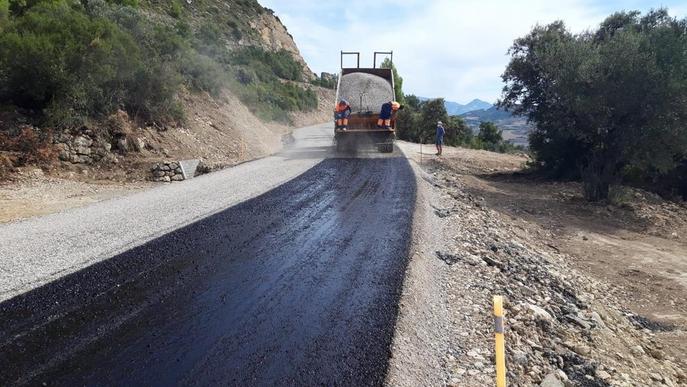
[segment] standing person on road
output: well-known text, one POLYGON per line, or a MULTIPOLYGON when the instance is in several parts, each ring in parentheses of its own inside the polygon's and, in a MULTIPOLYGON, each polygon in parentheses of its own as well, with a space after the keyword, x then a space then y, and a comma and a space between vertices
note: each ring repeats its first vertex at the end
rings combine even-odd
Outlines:
POLYGON ((382 105, 379 117, 377 124, 377 129, 391 129, 391 123, 392 115, 404 107, 401 104, 395 101, 389 101, 382 105))
POLYGON ((342 99, 337 105, 335 111, 335 129, 338 130, 343 130, 343 131, 347 130, 348 120, 351 113, 351 109, 350 105, 347 101, 342 99))
POLYGON ((435 142, 436 147, 437 151, 436 155, 441 157, 442 152, 442 148, 444 136, 445 134, 445 130, 441 121, 438 121, 437 124, 435 142))

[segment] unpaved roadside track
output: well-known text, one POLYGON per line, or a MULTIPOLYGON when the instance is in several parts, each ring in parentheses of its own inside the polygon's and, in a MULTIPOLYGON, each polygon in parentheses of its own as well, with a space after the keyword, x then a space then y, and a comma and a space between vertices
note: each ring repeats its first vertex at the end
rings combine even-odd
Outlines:
MULTIPOLYGON (((366 385, 384 382, 407 258, 416 190, 414 173, 405 158, 395 153, 388 157, 323 159, 331 148, 324 128, 300 134, 313 146, 295 148, 281 155, 283 164, 295 160, 316 164, 312 169, 265 193, 155 237, 139 245, 1 303, 0 312, 0 384, 95 385, 168 385, 325 384, 366 385)), ((45 258, 57 254, 44 247, 45 258)), ((200 180, 210 190, 210 182, 200 180)))

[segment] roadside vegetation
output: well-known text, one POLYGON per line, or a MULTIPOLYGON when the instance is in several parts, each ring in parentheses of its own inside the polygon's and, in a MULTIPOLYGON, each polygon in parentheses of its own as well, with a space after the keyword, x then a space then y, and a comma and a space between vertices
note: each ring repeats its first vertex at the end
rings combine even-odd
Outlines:
POLYGON ((476 136, 472 130, 460 116, 448 116, 443 97, 422 102, 416 95, 405 95, 402 88, 404 79, 399 75, 395 65, 387 58, 381 64, 381 68, 389 68, 393 69, 396 100, 405 106, 399 111, 397 117, 397 134, 400 139, 412 142, 425 143, 434 141, 438 121, 442 122, 446 130, 444 141, 446 145, 488 150, 503 153, 522 152, 526 150, 522 147, 517 146, 503 139, 502 132, 493 122, 483 122, 476 136))
MULTIPOLYGON (((287 112, 317 108, 317 98, 313 91, 296 83, 303 81, 302 67, 288 51, 271 52, 259 47, 229 48, 228 43, 248 34, 245 22, 231 18, 224 20, 228 29, 213 23, 196 23, 183 1, 175 1, 162 5, 153 2, 130 0, 36 0, 30 1, 0 0, 0 105, 17 107, 36 120, 36 125, 58 128, 77 127, 90 120, 99 120, 118 109, 125 109, 134 119, 166 125, 184 121, 184 114, 178 95, 184 89, 205 92, 217 97, 223 88, 231 87, 259 117, 269 120, 288 121, 287 112), (167 14, 155 14, 147 7, 164 6, 167 14)), ((237 5, 246 12, 266 12, 256 1, 244 1, 237 5)), ((228 14, 215 9, 214 14, 228 14)))
MULTIPOLYGON (((544 26, 537 26, 526 36, 516 40, 510 50, 511 60, 502 76, 505 86, 498 107, 528 118, 535 127, 529 136, 529 151, 532 155, 531 169, 553 179, 582 180, 585 197, 591 201, 608 200, 625 185, 648 189, 670 198, 687 198, 687 21, 670 17, 667 10, 659 9, 643 15, 639 12, 620 12, 611 15, 595 30, 573 35, 560 21, 544 26)), ((398 134, 401 139, 417 142, 432 142, 437 120, 445 123, 447 145, 504 152, 525 150, 502 139, 502 131, 491 122, 483 122, 474 134, 460 117, 448 117, 441 98, 424 102, 409 94, 405 98, 407 108, 398 114, 398 134)))
POLYGON ((611 188, 620 184, 629 184, 651 189, 667 196, 687 196, 687 20, 678 20, 669 16, 667 10, 661 9, 642 15, 638 12, 621 12, 611 15, 595 30, 577 34, 570 33, 562 22, 536 27, 527 35, 516 40, 510 51, 511 61, 502 77, 506 84, 500 105, 517 114, 527 115, 536 128, 530 135, 530 147, 535 159, 533 167, 555 178, 582 179, 586 198, 593 201, 608 199, 611 188))
POLYGON ((437 121, 442 121, 446 130, 444 141, 446 145, 477 149, 481 149, 503 153, 521 152, 525 149, 515 145, 503 139, 502 132, 493 122, 484 122, 480 125, 478 133, 474 133, 460 116, 448 116, 444 103, 444 99, 440 98, 427 101, 422 101, 414 95, 405 95, 405 108, 398 113, 397 119, 398 135, 400 139, 413 142, 425 143, 434 141, 437 121))
POLYGON ((261 119, 288 122, 287 112, 294 111, 309 111, 317 108, 318 102, 315 92, 309 88, 305 89, 294 82, 303 82, 302 68, 288 51, 270 52, 258 47, 246 47, 235 51, 230 55, 226 64, 230 75, 229 81, 232 89, 236 91, 241 98, 261 119))
POLYGON ((329 89, 335 90, 337 86, 338 80, 338 76, 334 75, 329 79, 325 78, 317 77, 311 81, 312 84, 318 86, 329 89))

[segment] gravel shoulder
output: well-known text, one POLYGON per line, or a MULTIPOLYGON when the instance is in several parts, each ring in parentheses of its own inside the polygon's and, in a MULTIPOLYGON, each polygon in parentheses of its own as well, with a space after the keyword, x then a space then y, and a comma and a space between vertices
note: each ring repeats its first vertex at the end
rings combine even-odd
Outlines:
POLYGON ((429 239, 417 238, 411 250, 415 252, 406 276, 388 384, 395 385, 418 385, 426 374, 434 374, 432 385, 477 386, 493 384, 493 321, 490 298, 497 293, 506 296, 506 332, 508 379, 512 385, 551 385, 552 380, 567 386, 674 386, 687 384, 686 365, 680 354, 684 352, 685 334, 683 301, 686 293, 678 279, 684 276, 685 247, 681 237, 686 214, 683 206, 663 202, 638 191, 631 200, 621 206, 597 207, 578 199, 579 188, 572 184, 550 184, 517 175, 526 157, 448 147, 441 158, 419 152, 419 144, 397 143, 414 162, 425 183, 418 185, 418 196, 430 201, 417 207, 416 221, 423 218, 435 235, 429 239), (423 314, 423 308, 432 309, 432 314, 423 314))
POLYGON ((294 134, 295 141, 292 146, 276 155, 240 165, 176 184, 160 185, 154 188, 79 208, 74 208, 58 213, 0 225, 0 302, 55 279, 110 257, 154 238, 264 192, 289 180, 311 168, 329 154, 331 147, 331 125, 327 124, 298 129, 294 134))
POLYGON ((455 301, 449 292, 453 282, 443 262, 436 258, 436 251, 442 249, 444 239, 450 232, 446 224, 436 217, 433 205, 441 201, 441 193, 437 190, 434 177, 426 172, 411 156, 409 149, 401 144, 401 148, 409 159, 416 176, 417 193, 413 220, 409 263, 406 271, 387 376, 386 385, 396 386, 445 385, 450 381, 450 370, 446 365, 446 358, 451 354, 458 354, 465 333, 469 327, 457 325, 456 316, 462 311, 472 311, 473 305, 455 301))
POLYGON ((65 211, 71 208, 80 207, 107 200, 151 188, 153 184, 146 182, 81 181, 44 175, 41 169, 30 169, 16 177, 13 181, 0 183, 0 224, 16 221, 27 218, 65 211))

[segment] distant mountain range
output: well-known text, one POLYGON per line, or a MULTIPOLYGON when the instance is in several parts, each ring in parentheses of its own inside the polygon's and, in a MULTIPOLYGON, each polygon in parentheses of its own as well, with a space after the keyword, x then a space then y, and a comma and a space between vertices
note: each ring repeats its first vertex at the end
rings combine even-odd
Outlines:
POLYGON ((506 110, 502 110, 494 106, 484 110, 479 110, 467 112, 460 115, 469 127, 476 131, 481 122, 489 121, 495 124, 504 131, 504 138, 518 145, 523 145, 527 146, 528 142, 527 138, 528 134, 532 127, 527 121, 526 117, 518 116, 514 115, 506 110))
POLYGON ((474 99, 467 104, 463 105, 462 104, 450 101, 446 101, 445 104, 447 111, 449 115, 458 115, 469 112, 474 111, 486 110, 492 107, 493 105, 489 103, 479 99, 474 99))
MULTIPOLYGON (((451 101, 445 101, 445 105, 447 112, 450 116, 456 115, 460 116, 475 134, 479 129, 480 123, 487 121, 492 122, 502 129, 504 138, 518 145, 528 146, 528 134, 532 127, 527 121, 525 117, 514 115, 505 110, 502 110, 487 102, 478 99, 474 99, 466 105, 451 101)), ((417 97, 422 101, 426 101, 430 99, 425 97, 417 97)))
POLYGON ((513 119, 514 117, 511 113, 505 110, 500 109, 494 106, 492 106, 486 109, 475 110, 462 113, 459 115, 467 121, 480 121, 478 122, 489 121, 494 122, 504 120, 513 119))
MULTIPOLYGON (((450 101, 445 101, 445 105, 448 115, 460 115, 468 112, 480 110, 485 110, 490 108, 494 105, 479 99, 474 99, 466 104, 461 104, 456 102, 450 101)), ((425 97, 417 97, 422 101, 426 101, 430 99, 425 97)))

